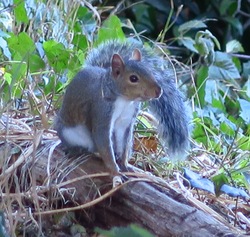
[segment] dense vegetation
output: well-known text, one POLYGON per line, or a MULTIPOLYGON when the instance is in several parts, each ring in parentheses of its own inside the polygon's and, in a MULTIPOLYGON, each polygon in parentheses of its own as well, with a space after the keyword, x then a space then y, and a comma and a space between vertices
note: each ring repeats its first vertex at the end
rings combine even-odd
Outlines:
MULTIPOLYGON (((224 183, 249 190, 250 140, 250 50, 249 42, 250 32, 250 7, 247 1, 220 1, 216 0, 194 1, 145 1, 132 4, 132 1, 106 1, 101 2, 75 1, 52 1, 32 0, 23 1, 17 0, 11 1, 3 0, 0 4, 0 116, 6 114, 22 118, 26 116, 41 119, 40 128, 47 129, 51 128, 52 120, 56 110, 60 105, 64 89, 75 74, 84 64, 85 55, 93 47, 108 39, 121 39, 132 38, 143 42, 147 47, 151 47, 158 53, 171 60, 171 64, 175 66, 178 80, 178 85, 188 99, 193 115, 192 148, 190 152, 190 161, 185 164, 212 179, 216 185, 216 191, 224 183)), ((166 162, 155 172, 164 177, 169 166, 166 162)), ((165 157, 160 157, 157 165, 153 164, 149 167, 156 167, 166 161, 165 157)))

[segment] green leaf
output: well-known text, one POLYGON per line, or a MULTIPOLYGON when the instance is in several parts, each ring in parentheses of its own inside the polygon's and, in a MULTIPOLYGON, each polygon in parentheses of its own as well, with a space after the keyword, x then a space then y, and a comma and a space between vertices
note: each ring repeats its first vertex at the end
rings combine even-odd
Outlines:
POLYGON ((14 12, 16 21, 20 23, 28 23, 29 20, 27 14, 25 7, 25 1, 19 0, 14 0, 14 12))
POLYGON ((107 20, 105 20, 101 28, 99 29, 98 34, 97 40, 95 42, 95 46, 96 46, 104 41, 108 40, 115 39, 125 40, 125 36, 123 31, 120 19, 116 16, 115 15, 111 15, 107 20))
POLYGON ((197 32, 196 36, 195 37, 195 41, 199 43, 202 43, 202 40, 207 39, 208 39, 215 44, 218 49, 220 49, 220 44, 216 37, 208 30, 204 30, 206 31, 201 31, 197 32))
POLYGON ((226 112, 226 109, 224 104, 222 100, 224 100, 222 98, 218 99, 214 98, 212 100, 212 106, 215 108, 217 108, 224 112, 226 112))
POLYGON ((243 63, 243 71, 242 76, 247 79, 249 79, 250 78, 249 74, 250 76, 250 61, 243 63))
POLYGON ((240 42, 236 40, 233 40, 229 41, 226 45, 226 51, 227 53, 231 53, 244 52, 244 50, 240 42))
POLYGON ((207 26, 203 21, 199 20, 192 20, 190 21, 189 21, 179 26, 178 30, 180 34, 181 33, 182 34, 192 29, 208 28, 207 27, 207 26))
POLYGON ((146 230, 133 224, 127 227, 114 227, 110 230, 109 231, 103 230, 99 228, 95 228, 95 231, 98 233, 103 235, 107 237, 144 237, 153 237, 153 235, 151 234, 146 230))
POLYGON ((3 76, 4 80, 9 84, 7 85, 11 85, 12 79, 12 75, 9 73, 5 72, 3 76))
POLYGON ((184 37, 179 40, 179 41, 188 49, 196 53, 198 53, 198 50, 194 47, 195 43, 195 41, 190 37, 184 37))
POLYGON ((184 168, 184 178, 186 178, 189 182, 191 186, 192 187, 209 192, 213 194, 215 194, 214 189, 214 184, 209 179, 205 178, 204 178, 199 174, 193 171, 186 168, 184 168))
POLYGON ((192 131, 192 136, 195 140, 203 143, 204 145, 205 143, 205 142, 207 139, 204 133, 204 130, 202 125, 201 124, 202 122, 200 118, 196 118, 194 121, 195 125, 193 130, 192 131))
POLYGON ((224 17, 223 20, 224 20, 232 25, 238 33, 239 35, 243 35, 243 26, 239 19, 238 19, 235 17, 234 16, 232 17, 228 16, 230 17, 224 17))
POLYGON ((206 92, 205 97, 205 101, 208 102, 208 103, 213 105, 213 107, 217 107, 214 105, 217 105, 217 101, 219 100, 219 96, 217 83, 215 80, 206 80, 205 91, 206 92))
POLYGON ((72 42, 75 46, 76 47, 84 51, 86 51, 88 46, 88 44, 86 36, 79 33, 77 34, 75 34, 73 39, 72 42))
POLYGON ((249 199, 249 195, 243 190, 239 188, 236 188, 232 186, 225 184, 221 187, 220 191, 227 194, 228 195, 232 197, 239 197, 249 199))
POLYGON ((93 35, 97 28, 97 22, 94 17, 93 14, 92 10, 91 12, 87 7, 80 6, 82 7, 79 7, 77 13, 77 19, 78 17, 79 21, 76 21, 75 27, 74 25, 75 32, 80 32, 86 35, 87 38, 93 37, 93 35), (79 31, 75 29, 78 27, 79 31), (79 23, 81 24, 78 24, 79 23))
POLYGON ((239 149, 243 150, 248 151, 250 150, 250 136, 242 136, 241 138, 237 140, 237 144, 239 149))
POLYGON ((152 132, 147 132, 150 130, 152 131, 153 130, 153 126, 152 125, 148 120, 146 117, 142 116, 138 116, 137 119, 138 119, 137 128, 138 129, 140 134, 144 136, 148 136, 148 137, 152 135, 152 132))
POLYGON ((53 40, 51 40, 43 43, 43 47, 46 55, 50 64, 54 69, 56 72, 60 72, 63 70, 67 69, 67 66, 69 62, 70 57, 70 53, 69 52, 64 46, 62 43, 59 43, 53 40))
POLYGON ((36 72, 44 68, 45 68, 45 64, 43 60, 37 55, 35 54, 31 54, 33 55, 30 55, 29 61, 28 63, 29 69, 31 73, 36 72))
POLYGON ((224 114, 221 114, 219 115, 220 119, 219 119, 221 123, 220 124, 220 130, 225 134, 229 136, 234 136, 235 134, 236 129, 237 131, 237 126, 228 119, 226 118, 224 114))
POLYGON ((223 173, 216 175, 213 177, 212 178, 213 183, 214 181, 215 187, 215 191, 216 195, 219 195, 220 189, 223 184, 227 184, 228 182, 228 177, 223 173))
POLYGON ((232 17, 233 15, 237 10, 237 2, 235 1, 223 0, 221 1, 220 2, 219 8, 220 14, 221 15, 230 14, 232 17))
POLYGON ((242 99, 238 99, 238 100, 240 104, 241 109, 240 116, 246 123, 247 124, 249 124, 250 122, 250 102, 246 100, 242 99))
POLYGON ((200 55, 204 57, 206 64, 212 64, 214 61, 215 56, 214 45, 216 45, 218 49, 220 49, 220 45, 218 40, 217 39, 210 31, 206 30, 204 31, 198 31, 195 36, 195 42, 194 46, 198 51, 200 55))
POLYGON ((212 79, 222 80, 235 79, 239 79, 240 77, 240 75, 235 65, 232 60, 232 59, 228 54, 220 52, 216 51, 218 52, 215 52, 215 57, 214 64, 213 64, 209 67, 208 74, 209 78, 212 79))
MULTIPOLYGON (((233 56, 232 59, 232 61, 236 67, 239 72, 243 71, 242 70, 241 60, 238 58, 233 56)), ((242 75, 241 76, 242 78, 242 75)))
POLYGON ((197 51, 198 51, 201 56, 205 56, 206 57, 210 54, 212 53, 213 55, 214 51, 214 45, 212 41, 210 39, 204 38, 201 37, 201 38, 196 39, 196 42, 194 46, 197 51))
POLYGON ((26 32, 22 32, 18 35, 11 34, 11 35, 12 36, 7 39, 8 45, 13 57, 15 57, 15 54, 20 54, 20 56, 24 59, 26 58, 37 49, 33 41, 26 32))
POLYGON ((20 79, 22 79, 27 73, 27 64, 23 57, 22 57, 19 52, 15 53, 14 60, 15 60, 12 64, 12 68, 11 66, 10 72, 12 75, 13 80, 11 81, 14 83, 20 79))
POLYGON ((198 99, 197 103, 203 108, 205 104, 205 90, 206 82, 208 75, 208 67, 204 66, 201 66, 197 72, 197 87, 198 95, 198 99))

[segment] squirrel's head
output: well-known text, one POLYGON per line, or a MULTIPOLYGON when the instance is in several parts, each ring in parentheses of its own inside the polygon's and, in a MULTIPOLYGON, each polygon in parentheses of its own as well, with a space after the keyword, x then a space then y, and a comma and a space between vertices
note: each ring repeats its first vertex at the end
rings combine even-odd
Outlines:
POLYGON ((160 97, 162 93, 162 89, 158 84, 147 66, 143 64, 141 58, 142 58, 141 53, 139 49, 134 49, 134 50, 130 59, 124 62, 124 61, 119 54, 113 54, 111 62, 111 69, 112 77, 118 89, 120 94, 124 96, 130 100, 135 100, 144 101, 160 97))

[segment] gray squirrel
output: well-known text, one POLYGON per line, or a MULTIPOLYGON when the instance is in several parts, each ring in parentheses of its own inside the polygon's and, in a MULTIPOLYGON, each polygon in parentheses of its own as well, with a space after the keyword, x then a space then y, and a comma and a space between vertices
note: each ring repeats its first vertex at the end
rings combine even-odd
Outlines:
POLYGON ((55 128, 63 145, 69 148, 81 147, 90 152, 98 152, 112 175, 119 175, 121 171, 125 171, 128 164, 128 160, 131 154, 133 139, 133 128, 142 102, 148 101, 149 108, 159 121, 158 130, 163 141, 167 146, 170 156, 185 156, 185 152, 189 145, 188 114, 181 94, 176 87, 173 74, 169 69, 164 67, 164 60, 159 56, 144 48, 140 43, 134 42, 122 42, 114 40, 106 42, 91 51, 88 55, 86 60, 84 69, 80 71, 70 83, 66 90, 61 108, 55 120, 55 128))

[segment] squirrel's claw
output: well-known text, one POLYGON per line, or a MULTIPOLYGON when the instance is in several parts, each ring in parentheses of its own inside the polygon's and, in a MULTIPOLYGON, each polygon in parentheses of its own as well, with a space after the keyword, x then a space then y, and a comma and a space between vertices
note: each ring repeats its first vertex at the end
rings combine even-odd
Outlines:
POLYGON ((128 179, 129 178, 125 175, 120 173, 120 174, 117 175, 113 177, 113 188, 118 186, 127 181, 128 179))
POLYGON ((113 188, 114 188, 122 184, 123 182, 121 176, 114 176, 113 179, 113 188))

